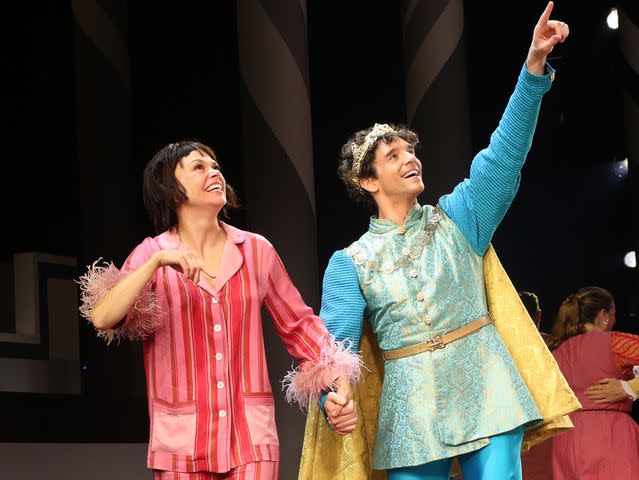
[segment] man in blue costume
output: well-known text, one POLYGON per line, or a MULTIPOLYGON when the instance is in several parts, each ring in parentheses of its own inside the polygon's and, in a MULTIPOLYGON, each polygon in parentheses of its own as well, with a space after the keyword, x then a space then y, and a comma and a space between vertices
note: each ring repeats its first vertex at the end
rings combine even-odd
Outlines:
MULTIPOLYGON (((324 277, 321 317, 337 340, 351 339, 357 349, 364 317, 369 320, 383 353, 385 370, 374 453, 374 469, 387 469, 389 480, 448 478, 452 458, 458 457, 466 479, 483 478, 498 479, 521 478, 520 451, 524 428, 542 420, 540 412, 496 329, 489 314, 483 282, 482 258, 494 233, 512 201, 520 181, 520 172, 531 144, 542 97, 549 89, 555 73, 546 63, 546 56, 569 35, 567 24, 549 19, 553 4, 549 3, 534 29, 532 43, 515 90, 488 147, 477 154, 472 163, 469 178, 462 181, 451 194, 441 197, 437 206, 420 206, 416 199, 424 189, 421 164, 415 155, 417 135, 406 128, 383 124, 356 133, 343 147, 339 173, 354 201, 378 210, 365 234, 345 250, 333 254, 324 277)), ((338 433, 356 417, 356 409, 337 393, 331 392, 322 399, 327 420, 338 433)))

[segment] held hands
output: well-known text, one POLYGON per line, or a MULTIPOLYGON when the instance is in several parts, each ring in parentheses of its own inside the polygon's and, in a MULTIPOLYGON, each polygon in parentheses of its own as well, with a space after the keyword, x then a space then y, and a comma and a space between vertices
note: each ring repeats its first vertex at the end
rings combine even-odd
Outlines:
POLYGON ((190 279, 195 283, 199 283, 200 273, 202 272, 213 279, 216 276, 207 272, 203 260, 195 253, 189 251, 175 250, 159 250, 156 254, 157 267, 169 266, 182 273, 186 279, 190 279))
POLYGON ((612 403, 620 402, 628 399, 628 395, 623 388, 619 379, 613 378, 606 378, 599 380, 599 384, 588 387, 585 391, 586 396, 592 400, 597 404, 612 403))
POLYGON ((357 405, 352 396, 352 392, 350 384, 347 380, 340 378, 337 382, 337 391, 328 393, 324 406, 327 419, 334 431, 341 435, 346 435, 350 433, 355 429, 358 420, 357 411, 357 405))
POLYGON ((526 65, 529 72, 534 74, 543 75, 547 56, 553 49, 557 43, 563 43, 569 34, 569 29, 566 23, 554 20, 549 20, 554 5, 551 0, 542 14, 534 29, 532 42, 528 54, 526 65))

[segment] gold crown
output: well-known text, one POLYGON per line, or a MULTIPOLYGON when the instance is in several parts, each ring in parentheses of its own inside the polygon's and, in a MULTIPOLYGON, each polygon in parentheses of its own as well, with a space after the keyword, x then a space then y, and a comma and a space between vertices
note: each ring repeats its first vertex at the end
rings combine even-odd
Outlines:
POLYGON ((359 145, 355 142, 351 142, 351 148, 354 160, 350 175, 351 180, 355 185, 359 186, 360 172, 363 160, 371 147, 377 140, 380 137, 388 133, 397 134, 397 131, 387 124, 380 124, 376 123, 373 128, 365 137, 363 142, 359 145))

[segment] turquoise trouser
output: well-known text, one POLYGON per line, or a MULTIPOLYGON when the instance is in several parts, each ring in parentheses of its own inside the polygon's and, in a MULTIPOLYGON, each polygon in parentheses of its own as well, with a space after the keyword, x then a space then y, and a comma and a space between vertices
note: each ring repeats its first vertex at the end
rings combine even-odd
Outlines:
MULTIPOLYGON (((478 450, 458 456, 465 480, 522 480, 520 452, 523 436, 523 428, 516 429, 490 438, 490 444, 478 450)), ((445 480, 449 478, 452 459, 448 458, 416 466, 393 469, 388 470, 388 480, 445 480)))

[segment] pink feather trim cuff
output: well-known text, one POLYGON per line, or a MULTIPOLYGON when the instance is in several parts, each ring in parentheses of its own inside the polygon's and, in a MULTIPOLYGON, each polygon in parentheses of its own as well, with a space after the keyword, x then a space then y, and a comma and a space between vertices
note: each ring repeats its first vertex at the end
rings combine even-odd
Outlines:
MULTIPOLYGON (((149 284, 137 298, 126 319, 124 325, 114 328, 97 331, 98 336, 103 338, 109 344, 115 340, 120 341, 123 337, 131 340, 144 339, 154 332, 158 325, 159 309, 155 292, 151 289, 149 284)), ((90 321, 91 312, 98 301, 125 276, 117 268, 113 263, 106 263, 102 266, 97 265, 99 259, 88 267, 87 273, 79 278, 78 282, 81 290, 81 305, 79 309, 82 316, 90 321)))
POLYGON ((294 401, 306 410, 311 403, 319 402, 321 394, 327 390, 335 387, 337 378, 344 378, 354 385, 359 379, 362 365, 362 361, 358 353, 350 349, 353 343, 349 340, 335 341, 332 337, 327 340, 320 353, 319 358, 315 361, 306 361, 293 370, 287 373, 282 382, 283 388, 286 392, 286 400, 290 403, 294 401))

